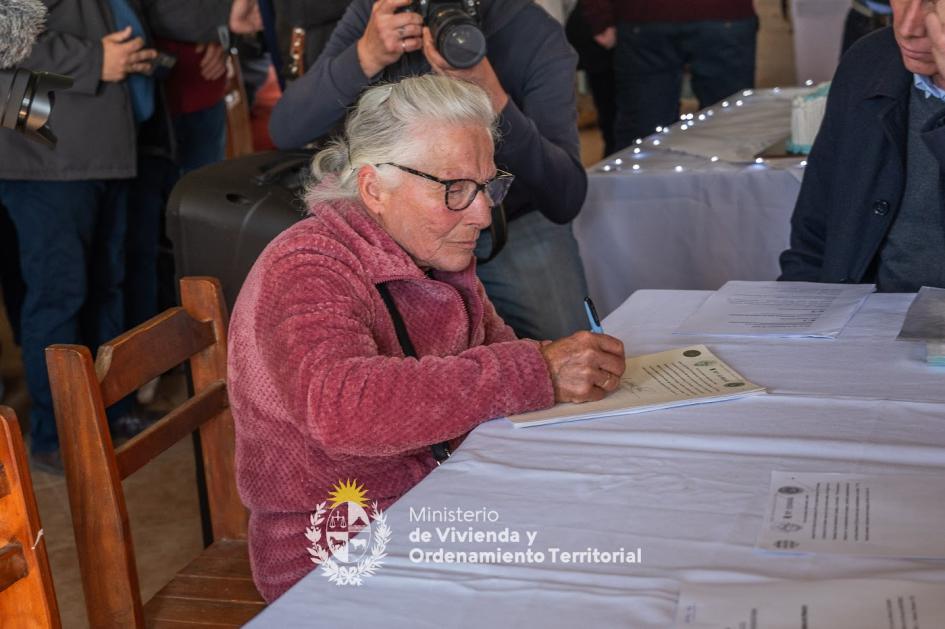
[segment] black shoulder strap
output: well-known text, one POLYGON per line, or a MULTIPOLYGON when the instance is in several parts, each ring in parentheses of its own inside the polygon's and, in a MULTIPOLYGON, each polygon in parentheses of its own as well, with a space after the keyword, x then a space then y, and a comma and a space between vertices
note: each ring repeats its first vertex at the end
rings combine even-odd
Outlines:
MULTIPOLYGON (((376 284, 377 289, 381 296, 390 315, 394 325, 395 331, 404 354, 409 357, 418 358, 416 351, 409 337, 405 324, 385 283, 376 284)), ((450 457, 451 453, 449 442, 445 441, 438 444, 434 444, 430 446, 432 454, 438 465, 450 457)))

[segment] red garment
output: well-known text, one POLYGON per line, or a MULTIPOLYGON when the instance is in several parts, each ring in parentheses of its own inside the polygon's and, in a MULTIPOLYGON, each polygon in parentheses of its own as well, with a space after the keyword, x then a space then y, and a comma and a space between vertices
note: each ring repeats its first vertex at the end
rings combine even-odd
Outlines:
POLYGON ((753 4, 753 0, 583 0, 584 15, 594 35, 619 22, 673 22, 715 20, 737 20, 750 18, 755 15, 753 4))
POLYGON ((487 419, 550 406, 554 397, 549 373, 536 341, 518 340, 496 313, 471 265, 463 272, 424 272, 356 202, 318 205, 313 216, 286 230, 265 249, 247 277, 234 308, 229 335, 229 396, 236 427, 238 485, 242 499, 250 511, 249 545, 255 583, 266 600, 273 600, 315 567, 308 556, 305 532, 310 514, 340 480, 355 479, 366 487, 368 501, 377 501, 384 510, 436 467, 428 446, 462 435, 487 419), (420 359, 404 358, 390 317, 375 284, 386 281, 420 359))
POLYGON ((223 99, 226 89, 227 76, 211 81, 201 77, 200 64, 204 53, 196 51, 198 44, 162 39, 157 41, 159 50, 175 56, 177 60, 165 82, 165 89, 169 112, 173 115, 191 113, 212 107, 223 99))

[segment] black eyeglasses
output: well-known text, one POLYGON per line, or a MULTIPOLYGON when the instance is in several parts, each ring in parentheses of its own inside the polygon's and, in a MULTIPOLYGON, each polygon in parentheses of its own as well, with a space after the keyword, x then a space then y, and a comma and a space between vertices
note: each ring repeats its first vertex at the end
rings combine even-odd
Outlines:
POLYGON ((454 211, 462 211, 471 205, 479 192, 484 191, 491 206, 497 206, 504 200, 514 179, 514 175, 500 170, 494 177, 481 184, 471 179, 444 179, 407 167, 394 163, 387 163, 375 164, 375 166, 392 166, 410 174, 442 184, 445 188, 445 204, 448 209, 454 211))

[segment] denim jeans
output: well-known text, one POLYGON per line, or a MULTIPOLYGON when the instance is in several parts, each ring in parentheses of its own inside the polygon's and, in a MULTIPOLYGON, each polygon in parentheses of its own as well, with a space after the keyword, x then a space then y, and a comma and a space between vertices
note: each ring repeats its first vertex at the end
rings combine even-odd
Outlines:
POLYGON ((615 75, 617 95, 617 112, 615 124, 615 141, 617 150, 627 147, 636 139, 652 134, 657 126, 666 126, 678 120, 684 66, 688 64, 692 77, 692 87, 702 109, 741 90, 753 87, 754 81, 758 21, 755 17, 736 21, 718 21, 623 23, 617 24, 617 44, 615 48, 615 75))
POLYGON ((21 312, 22 354, 32 406, 30 417, 31 448, 34 454, 58 449, 58 440, 44 353, 46 346, 56 343, 77 343, 90 346, 94 353, 99 344, 123 332, 122 284, 124 277, 124 250, 128 180, 60 181, 20 181, 2 180, 0 184, 0 202, 6 207, 15 226, 19 242, 21 270, 27 290, 21 312))
MULTIPOLYGON (((577 244, 570 224, 559 225, 550 221, 536 210, 509 222, 507 244, 492 261, 477 267, 478 275, 498 313, 520 338, 545 339, 557 339, 588 327, 588 323, 583 308, 583 300, 587 293, 586 282, 577 244)), ((484 231, 480 236, 476 250, 477 257, 484 258, 491 252, 492 239, 490 233, 484 231)))

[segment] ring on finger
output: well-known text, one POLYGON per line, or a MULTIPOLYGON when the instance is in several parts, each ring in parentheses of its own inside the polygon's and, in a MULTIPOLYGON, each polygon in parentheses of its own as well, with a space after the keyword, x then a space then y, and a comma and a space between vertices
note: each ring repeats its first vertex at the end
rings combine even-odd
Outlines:
POLYGON ((398 33, 402 41, 405 37, 405 26, 401 26, 397 28, 398 33))
POLYGON ((402 48, 403 51, 406 52, 406 44, 404 39, 401 39, 400 41, 402 48))

